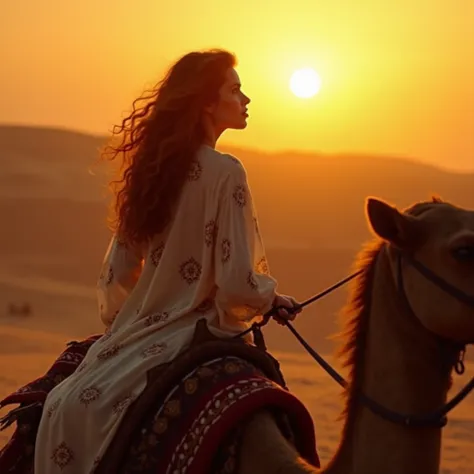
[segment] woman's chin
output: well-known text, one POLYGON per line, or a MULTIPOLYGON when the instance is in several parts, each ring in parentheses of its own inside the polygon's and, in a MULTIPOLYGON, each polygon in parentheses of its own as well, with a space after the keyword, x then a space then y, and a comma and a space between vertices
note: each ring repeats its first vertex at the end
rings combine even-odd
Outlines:
POLYGON ((246 117, 240 122, 240 126, 235 128, 241 129, 245 129, 246 128, 248 124, 247 123, 247 119, 246 117))
POLYGON ((226 128, 228 129, 241 130, 246 128, 248 124, 247 123, 247 117, 243 117, 237 121, 236 120, 232 125, 228 125, 226 128))

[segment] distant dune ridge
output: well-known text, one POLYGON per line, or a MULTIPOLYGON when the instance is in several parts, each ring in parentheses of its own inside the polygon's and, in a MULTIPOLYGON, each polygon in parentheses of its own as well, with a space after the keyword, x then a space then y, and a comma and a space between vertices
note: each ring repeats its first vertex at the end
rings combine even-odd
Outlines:
MULTIPOLYGON (((376 195, 402 207, 435 194, 460 205, 474 207, 473 175, 453 173, 404 159, 381 157, 313 155, 293 152, 273 154, 227 147, 221 148, 237 156, 245 163, 253 190, 272 271, 280 282, 280 289, 304 299, 346 276, 361 245, 370 237, 364 215, 365 196, 376 195)), ((0 237, 0 248, 5 254, 0 261, 0 286, 13 275, 31 279, 50 279, 49 287, 64 283, 90 293, 92 313, 81 317, 96 322, 93 288, 109 235, 106 225, 104 166, 94 166, 98 156, 98 151, 105 143, 105 137, 96 137, 64 130, 10 126, 2 126, 0 130, 0 214, 3 222, 0 237)), ((326 340, 326 336, 337 329, 335 314, 345 301, 346 289, 341 289, 306 310, 298 323, 311 342, 326 351, 332 348, 331 342, 326 340)), ((278 339, 280 349, 298 349, 297 344, 280 328, 269 327, 268 333, 278 339)))
MULTIPOLYGON (((105 138, 65 130, 14 126, 0 126, 0 354, 0 397, 45 370, 66 341, 103 330, 97 316, 94 287, 109 235, 106 222, 104 167, 94 167, 100 147, 105 144, 105 138), (17 317, 6 314, 9 303, 20 305, 26 302, 32 304, 33 316, 17 317)), ((374 195, 403 207, 436 194, 459 205, 474 208, 473 175, 451 172, 405 159, 390 157, 309 154, 296 152, 272 153, 223 146, 219 149, 237 155, 247 168, 258 211, 272 272, 279 281, 280 290, 303 300, 350 274, 352 261, 364 242, 371 238, 364 218, 364 202, 367 195, 374 195)), ((290 386, 305 400, 314 416, 324 461, 332 454, 339 436, 339 425, 333 423, 341 407, 337 395, 340 391, 335 383, 303 355, 289 353, 302 350, 286 330, 276 325, 269 325, 265 332, 270 348, 281 354, 284 369, 288 368, 290 386)), ((474 464, 474 397, 470 396, 454 413, 447 434, 443 456, 443 473, 468 474, 474 464)), ((340 289, 304 311, 296 325, 314 347, 324 353, 333 351, 333 342, 327 338, 338 329, 336 314, 345 302, 347 289, 340 289)), ((474 373, 474 367, 469 366, 465 377, 456 379, 458 385, 474 373)), ((0 435, 0 447, 6 439, 8 432, 0 435)))

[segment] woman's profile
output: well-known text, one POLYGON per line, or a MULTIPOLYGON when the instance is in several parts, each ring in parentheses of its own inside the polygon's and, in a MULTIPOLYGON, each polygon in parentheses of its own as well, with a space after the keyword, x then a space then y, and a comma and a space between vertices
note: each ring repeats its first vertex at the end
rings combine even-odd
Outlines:
MULTIPOLYGON (((247 124, 249 99, 242 90, 234 55, 222 49, 188 53, 177 61, 153 90, 134 103, 134 110, 116 129, 104 157, 122 162, 122 174, 113 184, 115 199, 112 226, 113 236, 105 255, 97 287, 100 317, 106 328, 104 335, 92 346, 76 372, 53 389, 47 397, 36 440, 35 474, 55 474, 63 471, 66 466, 73 472, 90 473, 111 442, 124 413, 145 387, 147 371, 178 356, 189 345, 198 319, 205 318, 212 333, 220 338, 232 337, 249 327, 251 321, 275 307, 296 308, 296 300, 277 294, 277 282, 270 274, 245 168, 238 158, 215 150, 216 142, 226 129, 244 129, 247 124)), ((280 318, 293 318, 293 312, 282 309, 277 313, 280 318)))

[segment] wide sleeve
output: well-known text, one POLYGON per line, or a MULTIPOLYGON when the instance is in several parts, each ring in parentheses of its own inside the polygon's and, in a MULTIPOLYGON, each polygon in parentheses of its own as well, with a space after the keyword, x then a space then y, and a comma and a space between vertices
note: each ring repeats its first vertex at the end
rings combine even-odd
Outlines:
POLYGON ((244 321, 248 321, 267 312, 272 306, 276 293, 277 281, 270 276, 263 243, 259 230, 258 223, 251 192, 247 180, 245 169, 240 163, 235 163, 223 183, 219 197, 215 254, 216 282, 217 287, 216 302, 218 309, 226 315, 244 321))
POLYGON ((143 262, 142 251, 137 247, 132 247, 120 242, 113 236, 106 251, 97 285, 97 294, 99 309, 99 314, 102 321, 107 328, 113 323, 113 321, 138 280, 142 270, 143 262))

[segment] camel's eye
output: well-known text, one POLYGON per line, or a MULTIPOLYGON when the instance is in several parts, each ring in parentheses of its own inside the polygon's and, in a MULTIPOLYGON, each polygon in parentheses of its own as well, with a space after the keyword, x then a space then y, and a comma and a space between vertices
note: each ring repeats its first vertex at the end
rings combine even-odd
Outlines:
POLYGON ((462 262, 473 262, 474 260, 474 245, 461 245, 461 246, 454 248, 451 253, 456 260, 462 262))

